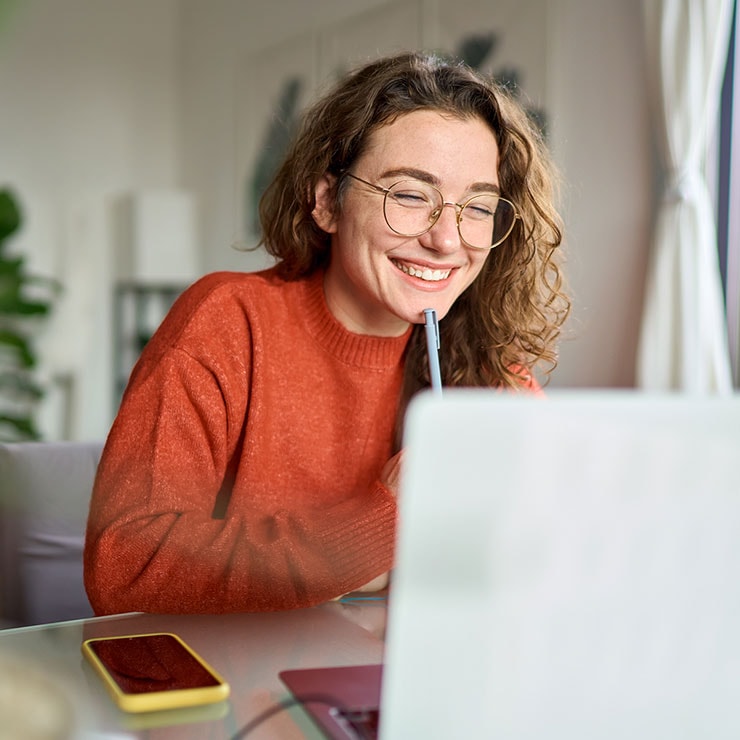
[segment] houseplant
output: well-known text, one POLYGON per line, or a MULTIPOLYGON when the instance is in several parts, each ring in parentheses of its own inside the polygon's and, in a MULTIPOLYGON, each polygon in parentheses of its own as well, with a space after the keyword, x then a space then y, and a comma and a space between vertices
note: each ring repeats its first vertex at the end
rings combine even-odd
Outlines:
POLYGON ((30 274, 27 270, 24 257, 8 252, 8 241, 22 226, 22 212, 11 189, 1 188, 0 193, 0 441, 20 441, 38 439, 40 435, 34 420, 34 410, 43 394, 43 389, 34 374, 37 362, 33 339, 38 329, 38 321, 49 313, 57 286, 56 281, 30 274))

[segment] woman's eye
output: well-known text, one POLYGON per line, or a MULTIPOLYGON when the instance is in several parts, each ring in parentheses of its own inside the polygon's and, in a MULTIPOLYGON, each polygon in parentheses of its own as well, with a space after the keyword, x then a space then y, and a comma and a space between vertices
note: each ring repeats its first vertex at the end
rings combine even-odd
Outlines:
POLYGON ((470 205, 464 210, 469 213, 471 218, 478 219, 484 219, 493 218, 495 211, 493 209, 484 205, 470 205))
POLYGON ((401 205, 424 205, 429 203, 429 198, 424 193, 416 191, 403 191, 399 192, 394 192, 393 195, 394 199, 401 205))

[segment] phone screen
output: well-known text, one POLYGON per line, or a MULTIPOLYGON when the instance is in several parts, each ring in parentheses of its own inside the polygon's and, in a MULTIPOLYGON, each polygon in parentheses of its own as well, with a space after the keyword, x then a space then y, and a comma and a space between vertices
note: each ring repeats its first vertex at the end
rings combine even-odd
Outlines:
POLYGON ((124 694, 138 694, 219 686, 220 682, 173 634, 158 634, 140 635, 109 639, 91 640, 89 644, 90 649, 98 658, 124 694))

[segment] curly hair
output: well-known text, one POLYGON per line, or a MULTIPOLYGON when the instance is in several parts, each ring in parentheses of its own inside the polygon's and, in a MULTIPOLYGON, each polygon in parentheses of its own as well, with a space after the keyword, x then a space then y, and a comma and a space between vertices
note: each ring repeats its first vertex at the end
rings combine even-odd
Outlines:
MULTIPOLYGON (((441 369, 445 385, 521 387, 523 378, 541 366, 546 377, 557 364, 556 342, 571 305, 564 291, 560 252, 562 223, 554 205, 556 174, 541 134, 522 107, 506 89, 461 63, 417 52, 399 54, 370 62, 342 78, 306 112, 297 137, 259 205, 263 234, 261 243, 278 261, 280 272, 287 279, 297 279, 329 265, 331 239, 313 220, 315 185, 326 172, 336 177, 334 196, 336 213, 340 215, 346 178, 342 177, 364 152, 372 132, 405 114, 419 110, 433 110, 462 119, 480 118, 493 130, 499 149, 499 178, 502 194, 516 204, 521 216, 508 238, 491 252, 477 278, 456 301, 440 325, 442 346, 441 369)), ((412 394, 429 383, 423 326, 416 326, 407 349, 401 415, 412 394)))

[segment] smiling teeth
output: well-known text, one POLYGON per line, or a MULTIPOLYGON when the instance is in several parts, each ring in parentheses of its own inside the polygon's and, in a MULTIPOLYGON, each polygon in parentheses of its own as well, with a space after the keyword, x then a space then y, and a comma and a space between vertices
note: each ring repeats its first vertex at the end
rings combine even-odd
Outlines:
POLYGON ((433 270, 429 268, 419 269, 394 261, 393 264, 403 272, 411 276, 419 278, 426 281, 440 281, 446 279, 449 275, 451 271, 450 269, 444 270, 433 270))

